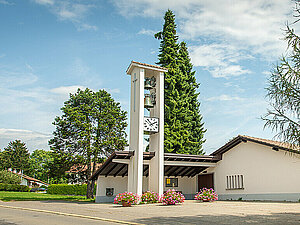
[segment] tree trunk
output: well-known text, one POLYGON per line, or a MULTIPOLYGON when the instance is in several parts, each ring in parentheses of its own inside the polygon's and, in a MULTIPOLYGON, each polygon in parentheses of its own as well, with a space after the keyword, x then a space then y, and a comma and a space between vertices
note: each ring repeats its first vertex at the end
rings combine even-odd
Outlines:
MULTIPOLYGON (((92 163, 91 154, 91 139, 90 130, 88 130, 88 135, 87 146, 87 192, 86 196, 88 200, 89 199, 93 198, 93 190, 92 183, 90 179, 91 175, 91 161, 92 163)), ((88 119, 88 123, 90 122, 88 119)))

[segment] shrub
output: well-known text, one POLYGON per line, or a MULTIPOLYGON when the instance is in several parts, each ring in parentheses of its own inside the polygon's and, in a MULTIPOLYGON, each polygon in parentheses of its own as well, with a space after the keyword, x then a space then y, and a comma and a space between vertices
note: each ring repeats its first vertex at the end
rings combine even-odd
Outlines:
POLYGON ((10 191, 23 192, 27 192, 29 191, 29 187, 25 185, 13 184, 8 184, 0 183, 0 191, 10 191))
POLYGON ((0 183, 11 184, 20 184, 21 182, 21 178, 17 175, 12 173, 12 172, 4 170, 1 170, 0 173, 0 183))
POLYGON ((138 202, 138 196, 135 194, 131 192, 123 192, 125 193, 121 193, 117 194, 117 195, 114 199, 114 204, 122 204, 122 202, 128 202, 126 203, 130 205, 133 204, 137 204, 138 202))
MULTIPOLYGON (((86 195, 87 189, 87 185, 85 184, 77 184, 73 185, 65 184, 52 184, 48 186, 47 191, 48 194, 53 194, 70 195, 86 195)), ((94 193, 95 194, 96 189, 96 185, 95 184, 94 193)))
POLYGON ((179 203, 183 203, 185 199, 184 195, 179 192, 175 192, 177 191, 173 189, 172 190, 170 189, 168 190, 164 193, 162 197, 162 201, 164 205, 174 205, 179 203))
POLYGON ((159 197, 158 193, 149 191, 145 192, 141 195, 141 203, 149 204, 150 203, 155 203, 159 202, 159 197))
POLYGON ((217 200, 218 200, 218 196, 215 192, 214 189, 210 188, 211 189, 203 188, 200 190, 201 191, 197 193, 194 198, 196 200, 207 201, 211 202, 217 200))

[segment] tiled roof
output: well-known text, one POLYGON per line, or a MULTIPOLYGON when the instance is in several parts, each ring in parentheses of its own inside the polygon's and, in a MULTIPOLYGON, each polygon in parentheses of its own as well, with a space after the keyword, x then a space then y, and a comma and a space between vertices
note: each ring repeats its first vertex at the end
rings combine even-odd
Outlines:
POLYGON ((22 176, 23 179, 30 180, 28 181, 38 182, 48 186, 49 184, 40 180, 39 180, 35 178, 33 178, 23 174, 24 175, 21 175, 22 174, 11 172, 21 177, 22 176))
POLYGON ((212 153, 211 154, 211 155, 215 155, 222 154, 229 150, 240 143, 249 141, 254 142, 260 144, 266 145, 271 147, 275 150, 279 150, 279 149, 296 153, 300 154, 300 146, 295 146, 288 143, 281 142, 267 139, 253 137, 245 135, 238 135, 238 136, 234 138, 224 145, 212 153))
POLYGON ((300 150, 299 146, 294 146, 288 143, 282 142, 271 140, 260 138, 253 137, 244 135, 238 135, 240 136, 250 140, 254 140, 258 142, 263 142, 261 143, 269 144, 280 147, 281 148, 283 148, 295 150, 300 150))
MULTIPOLYGON (((75 165, 71 167, 70 170, 66 171, 66 173, 76 173, 83 172, 87 170, 87 165, 75 165)), ((96 170, 103 164, 101 163, 96 163, 96 170)), ((91 163, 91 167, 93 167, 93 163, 91 163)))
POLYGON ((148 64, 135 61, 131 61, 131 62, 126 71, 128 73, 130 69, 131 65, 136 64, 141 66, 153 68, 165 71, 166 73, 168 69, 166 69, 166 68, 155 65, 148 64))

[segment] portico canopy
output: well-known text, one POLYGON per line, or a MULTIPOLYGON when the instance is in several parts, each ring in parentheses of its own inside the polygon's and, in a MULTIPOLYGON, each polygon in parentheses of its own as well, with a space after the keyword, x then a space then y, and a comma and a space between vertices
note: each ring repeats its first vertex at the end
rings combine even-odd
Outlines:
MULTIPOLYGON (((198 174, 209 167, 213 167, 220 160, 220 156, 196 155, 178 154, 168 153, 164 153, 164 176, 171 176, 192 177, 198 174)), ((111 155, 103 164, 93 175, 90 179, 96 180, 99 175, 104 176, 121 176, 123 177, 128 175, 128 165, 130 157, 134 155, 134 151, 114 151, 111 155)), ((143 152, 143 175, 148 177, 149 173, 149 164, 150 160, 154 157, 155 152, 143 152)))

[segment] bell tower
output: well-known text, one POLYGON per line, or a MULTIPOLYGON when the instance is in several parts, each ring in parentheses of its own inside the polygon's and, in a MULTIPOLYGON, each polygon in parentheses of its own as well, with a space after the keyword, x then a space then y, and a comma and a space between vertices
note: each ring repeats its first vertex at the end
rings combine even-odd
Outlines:
POLYGON ((131 87, 130 110, 130 125, 129 150, 133 151, 134 153, 128 165, 128 191, 141 195, 142 194, 143 180, 143 168, 144 134, 149 135, 149 151, 154 152, 154 156, 149 163, 149 182, 148 190, 154 191, 160 194, 163 194, 164 162, 164 72, 167 72, 167 69, 155 65, 151 65, 132 61, 127 70, 127 74, 131 76, 131 87))

